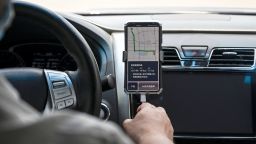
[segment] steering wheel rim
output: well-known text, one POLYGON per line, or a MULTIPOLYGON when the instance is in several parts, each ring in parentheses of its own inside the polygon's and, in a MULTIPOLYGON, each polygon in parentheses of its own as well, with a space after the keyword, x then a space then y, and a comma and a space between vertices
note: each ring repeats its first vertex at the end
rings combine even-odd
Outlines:
POLYGON ((69 76, 74 84, 74 88, 76 93, 77 103, 76 110, 86 112, 90 114, 99 115, 101 98, 102 94, 101 83, 98 66, 96 62, 95 58, 88 44, 84 38, 75 27, 71 24, 64 18, 58 14, 47 9, 36 5, 25 2, 14 2, 14 9, 15 7, 16 16, 20 17, 24 17, 42 26, 48 30, 58 38, 58 39, 63 45, 69 54, 73 57, 77 64, 78 69, 74 72, 66 72, 69 76))

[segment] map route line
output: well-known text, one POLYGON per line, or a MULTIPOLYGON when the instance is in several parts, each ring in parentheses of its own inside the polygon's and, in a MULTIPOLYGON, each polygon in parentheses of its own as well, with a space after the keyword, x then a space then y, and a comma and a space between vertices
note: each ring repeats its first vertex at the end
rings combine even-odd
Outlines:
POLYGON ((135 46, 135 35, 133 31, 133 28, 131 28, 131 32, 133 36, 133 39, 134 51, 136 51, 135 46))
POLYGON ((151 52, 155 53, 155 50, 143 50, 139 48, 139 50, 136 50, 136 38, 132 27, 131 30, 131 31, 133 39, 133 46, 134 50, 132 51, 137 52, 151 52))

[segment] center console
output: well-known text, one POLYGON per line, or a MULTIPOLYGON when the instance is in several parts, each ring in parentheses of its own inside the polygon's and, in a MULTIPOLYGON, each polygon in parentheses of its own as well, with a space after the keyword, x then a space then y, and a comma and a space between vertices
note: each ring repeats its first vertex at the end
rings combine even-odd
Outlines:
MULTIPOLYGON (((255 48, 250 42, 244 46, 240 43, 236 45, 235 42, 227 44, 217 43, 220 40, 215 37, 206 43, 190 45, 187 41, 184 45, 177 42, 166 42, 168 45, 163 46, 162 52, 163 56, 162 75, 163 92, 159 95, 147 95, 147 101, 157 106, 164 107, 172 122, 175 132, 175 137, 178 143, 182 143, 185 139, 190 139, 186 143, 194 141, 198 139, 208 141, 212 139, 214 142, 237 143, 246 142, 251 143, 255 143, 256 135, 256 85, 255 62, 255 48), (217 46, 213 46, 214 41, 217 46)), ((139 96, 134 95, 130 95, 130 114, 132 118, 136 113, 136 110, 140 102, 139 96)), ((181 42, 186 36, 180 35, 181 42)), ((173 37, 168 40, 178 39, 173 37)), ((204 42, 205 38, 200 40, 204 42)), ((225 41, 229 41, 228 37, 225 41)))

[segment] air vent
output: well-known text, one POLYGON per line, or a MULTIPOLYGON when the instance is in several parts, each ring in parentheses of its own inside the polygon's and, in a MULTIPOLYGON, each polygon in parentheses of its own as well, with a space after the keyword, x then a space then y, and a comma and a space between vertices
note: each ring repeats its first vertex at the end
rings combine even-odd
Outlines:
POLYGON ((161 65, 166 66, 179 66, 181 65, 179 57, 177 52, 176 49, 172 48, 164 48, 162 49, 163 53, 163 64, 161 65))
POLYGON ((239 49, 225 48, 226 49, 220 48, 218 49, 214 49, 210 58, 209 67, 252 67, 254 64, 254 49, 243 48, 239 49))

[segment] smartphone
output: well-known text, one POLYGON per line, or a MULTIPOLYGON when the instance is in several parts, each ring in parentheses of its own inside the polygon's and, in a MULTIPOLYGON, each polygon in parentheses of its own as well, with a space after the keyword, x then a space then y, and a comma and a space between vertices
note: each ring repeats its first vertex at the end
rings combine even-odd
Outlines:
POLYGON ((162 29, 161 25, 157 22, 130 22, 125 25, 125 50, 124 54, 125 70, 125 81, 124 88, 127 93, 134 94, 155 94, 161 92, 161 68, 160 53, 162 38, 162 29))

